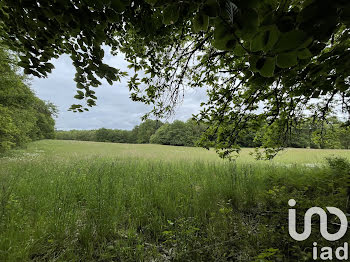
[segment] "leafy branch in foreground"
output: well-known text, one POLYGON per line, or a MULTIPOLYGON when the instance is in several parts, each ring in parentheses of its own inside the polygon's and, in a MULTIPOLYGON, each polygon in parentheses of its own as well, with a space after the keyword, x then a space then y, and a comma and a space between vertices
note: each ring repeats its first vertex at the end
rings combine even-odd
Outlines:
MULTIPOLYGON (((205 147, 215 147, 222 157, 226 157, 239 150, 237 143, 240 131, 252 127, 250 122, 265 120, 279 131, 279 136, 264 147, 282 148, 292 127, 296 125, 306 111, 318 119, 325 119, 327 114, 337 105, 341 105, 344 112, 349 113, 349 32, 348 3, 340 1, 243 1, 226 1, 231 8, 229 13, 223 1, 204 1, 193 11, 195 19, 185 25, 177 23, 173 25, 174 30, 164 45, 157 43, 158 50, 152 52, 152 56, 144 55, 143 50, 151 45, 153 40, 144 37, 143 49, 133 55, 139 58, 138 63, 134 63, 135 71, 142 70, 149 75, 138 81, 132 81, 130 87, 134 92, 134 99, 156 105, 151 113, 161 116, 171 113, 183 93, 185 87, 205 87, 208 91, 208 101, 202 104, 202 110, 195 118, 209 125, 201 144, 205 147), (142 93, 139 87, 143 85, 147 87, 142 93)), ((125 42, 140 41, 137 35, 129 31, 124 33, 125 42)), ((270 150, 269 156, 273 156, 276 151, 270 150)))

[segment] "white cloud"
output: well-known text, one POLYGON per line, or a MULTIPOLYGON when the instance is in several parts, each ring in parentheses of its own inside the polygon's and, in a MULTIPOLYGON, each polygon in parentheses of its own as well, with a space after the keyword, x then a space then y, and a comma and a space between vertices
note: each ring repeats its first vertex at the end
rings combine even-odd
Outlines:
MULTIPOLYGON (((76 93, 75 83, 73 79, 75 74, 75 70, 69 55, 64 55, 52 62, 55 66, 54 70, 46 79, 33 78, 32 84, 32 88, 39 98, 55 103, 59 110, 59 116, 56 120, 56 128, 61 130, 78 129, 96 129, 102 127, 116 129, 131 129, 141 122, 141 117, 151 109, 151 108, 141 103, 133 102, 129 97, 129 91, 127 85, 127 79, 122 79, 122 81, 111 86, 107 82, 103 81, 103 85, 95 89, 97 98, 97 106, 90 108, 90 112, 79 113, 75 113, 68 111, 68 107, 78 101, 73 97, 76 93)), ((171 119, 186 120, 199 111, 201 101, 206 101, 206 94, 204 89, 187 90, 183 104, 178 107, 176 114, 171 119)), ((122 55, 113 56, 106 52, 105 62, 110 65, 120 69, 124 71, 128 71, 127 64, 122 55)))

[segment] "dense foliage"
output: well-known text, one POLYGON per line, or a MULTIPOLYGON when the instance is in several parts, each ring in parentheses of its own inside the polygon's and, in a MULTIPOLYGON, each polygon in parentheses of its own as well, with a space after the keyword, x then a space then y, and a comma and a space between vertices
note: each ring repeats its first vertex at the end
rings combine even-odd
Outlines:
POLYGON ((167 145, 192 146, 195 146, 205 128, 203 125, 199 125, 195 122, 191 120, 184 122, 178 120, 171 123, 167 123, 163 124, 161 121, 149 119, 134 127, 132 130, 122 130, 101 128, 97 130, 81 130, 59 131, 56 132, 56 139, 65 140, 95 141, 99 142, 128 143, 140 144, 151 143, 167 145))
MULTIPOLYGON (((335 117, 330 117, 323 121, 317 120, 310 118, 302 119, 297 126, 293 127, 287 137, 285 143, 288 147, 301 148, 322 148, 320 149, 328 148, 333 149, 337 148, 348 149, 350 148, 350 129, 347 124, 335 117)), ((267 145, 272 144, 274 139, 277 139, 279 131, 274 124, 271 126, 265 125, 255 138, 256 141, 260 141, 262 145, 267 145)))
POLYGON ((139 143, 149 143, 151 137, 163 124, 162 122, 157 120, 155 121, 150 120, 146 120, 146 121, 139 125, 134 128, 133 132, 137 134, 137 137, 136 142, 139 143))
POLYGON ((167 145, 184 146, 195 146, 200 138, 202 133, 205 129, 205 126, 201 125, 198 125, 191 120, 189 120, 185 123, 181 121, 177 120, 170 124, 168 123, 159 128, 155 134, 150 138, 150 143, 167 145))
MULTIPOLYGON (((63 140, 95 141, 100 142, 125 143, 132 143, 136 144, 145 143, 180 146, 199 146, 202 136, 208 128, 208 125, 200 124, 191 119, 185 122, 176 120, 172 123, 167 123, 163 124, 161 121, 151 120, 149 119, 130 130, 107 129, 103 128, 96 130, 82 130, 56 131, 56 139, 63 140)), ((342 121, 335 117, 328 117, 326 122, 322 121, 318 121, 311 118, 305 118, 299 122, 299 125, 293 128, 287 138, 289 139, 285 143, 286 147, 301 148, 334 149, 350 149, 350 128, 342 121)), ((254 123, 257 127, 246 129, 241 132, 236 143, 241 147, 259 147, 273 143, 276 138, 279 134, 275 126, 271 126, 263 122, 258 124, 254 123)))
POLYGON ((19 73, 15 64, 16 58, 4 48, 0 47, 0 153, 12 148, 23 145, 29 141, 54 137, 54 128, 55 122, 52 115, 56 113, 56 109, 51 103, 47 103, 37 98, 33 92, 29 87, 25 78, 19 73))
POLYGON ((51 1, 37 0, 32 1, 2 0, 0 6, 0 23, 6 33, 2 36, 12 48, 22 52, 20 64, 26 72, 40 77, 48 74, 54 66, 47 61, 64 53, 70 54, 77 72, 75 79, 78 89, 76 99, 86 99, 86 104, 73 105, 71 110, 82 111, 95 104, 97 98, 92 88, 101 84, 99 78, 104 78, 111 84, 127 74, 103 63, 104 52, 103 45, 111 46, 114 53, 123 52, 135 74, 128 79, 132 99, 155 105, 152 113, 161 116, 173 111, 174 107, 180 100, 185 86, 207 88, 209 97, 197 119, 205 122, 211 127, 206 130, 207 137, 217 137, 201 141, 203 147, 213 146, 225 156, 236 150, 239 133, 246 128, 252 117, 278 124, 279 135, 270 146, 278 147, 284 146, 285 134, 298 120, 301 112, 307 109, 322 119, 334 104, 341 105, 344 111, 349 112, 349 50, 350 2, 343 0, 198 0, 193 1, 121 0, 72 1, 68 0, 51 1), (260 114, 251 114, 260 108, 260 114))

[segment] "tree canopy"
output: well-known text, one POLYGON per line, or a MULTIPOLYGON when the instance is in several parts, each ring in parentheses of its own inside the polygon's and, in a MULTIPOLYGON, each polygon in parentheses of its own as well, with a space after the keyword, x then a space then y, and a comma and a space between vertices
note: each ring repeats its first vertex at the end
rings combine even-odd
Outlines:
POLYGON ((191 128, 192 127, 191 123, 185 123, 176 119, 173 123, 167 123, 158 129, 155 134, 151 136, 150 143, 157 144, 169 145, 182 146, 193 146, 198 138, 193 135, 191 128))
POLYGON ((69 54, 76 69, 77 98, 86 102, 71 106, 71 110, 82 112, 97 103, 94 88, 101 84, 101 79, 105 79, 111 84, 127 74, 119 69, 110 67, 103 62, 104 45, 112 47, 113 55, 122 51, 135 73, 128 79, 132 100, 155 105, 151 113, 158 117, 167 116, 182 99, 185 87, 205 87, 208 91, 208 101, 202 104, 202 110, 195 119, 209 124, 201 144, 205 147, 214 146, 224 157, 235 151, 240 132, 262 119, 275 124, 279 134, 271 146, 282 147, 290 129, 306 110, 318 118, 324 118, 334 105, 339 105, 349 114, 349 85, 350 49, 349 46, 350 2, 345 0, 200 0, 191 1, 149 0, 144 1, 116 0, 58 0, 54 1, 34 0, 3 0, 0 4, 1 39, 21 54, 19 63, 27 73, 44 78, 53 68, 50 60, 64 53, 69 54))
POLYGON ((19 73, 16 64, 16 57, 0 45, 0 154, 14 147, 22 146, 28 141, 54 137, 54 128, 55 122, 53 117, 57 112, 56 108, 53 104, 43 101, 36 97, 28 85, 25 77, 19 73))
MULTIPOLYGON (((61 140, 95 141, 100 142, 144 144, 147 143, 177 146, 197 146, 203 133, 209 127, 204 124, 199 124, 195 121, 191 119, 185 122, 176 119, 173 123, 148 120, 136 126, 131 130, 122 130, 101 128, 97 130, 82 130, 56 131, 55 138, 61 140), (137 132, 142 126, 143 132, 137 132), (155 126, 161 127, 155 130, 155 126)), ((285 144, 288 147, 300 148, 331 149, 350 149, 350 127, 345 125, 343 121, 334 116, 332 117, 327 117, 327 124, 323 121, 315 121, 311 118, 304 118, 299 121, 298 125, 293 127, 289 137, 285 144)), ((252 153, 258 159, 272 158, 275 152, 270 150, 263 151, 259 150, 259 146, 272 144, 278 135, 278 129, 276 129, 274 124, 269 125, 265 122, 253 123, 259 127, 252 129, 245 129, 240 132, 237 144, 241 147, 256 148, 252 153)))

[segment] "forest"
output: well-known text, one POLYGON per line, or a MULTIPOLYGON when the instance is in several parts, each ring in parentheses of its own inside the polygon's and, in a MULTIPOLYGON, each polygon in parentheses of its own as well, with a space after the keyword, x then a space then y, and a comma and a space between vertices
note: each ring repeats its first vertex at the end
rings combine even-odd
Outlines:
POLYGON ((57 113, 57 109, 52 103, 40 100, 30 88, 30 82, 27 75, 26 77, 18 66, 18 56, 4 47, 0 45, 0 154, 10 149, 25 146, 28 142, 43 139, 52 139, 55 135, 55 122, 54 118, 57 113))
MULTIPOLYGON (((85 130, 55 131, 55 138, 59 140, 70 140, 89 141, 119 143, 146 144, 150 143, 155 144, 179 146, 199 146, 200 140, 208 126, 204 124, 197 124, 194 120, 190 119, 185 122, 177 120, 171 123, 148 119, 135 127, 131 130, 123 130, 102 128, 95 130, 85 130)), ((285 143, 286 147, 301 148, 328 149, 349 149, 350 145, 350 129, 345 122, 335 117, 331 117, 327 118, 327 122, 315 121, 314 119, 305 117, 304 121, 296 127, 292 129, 288 136, 288 141, 285 143)), ((240 135, 237 141, 238 146, 243 147, 260 147, 274 137, 274 133, 273 128, 265 124, 263 128, 249 129, 243 131, 240 135)))

